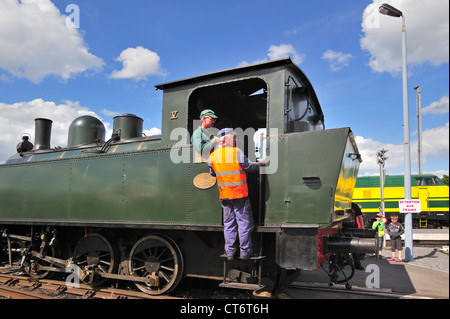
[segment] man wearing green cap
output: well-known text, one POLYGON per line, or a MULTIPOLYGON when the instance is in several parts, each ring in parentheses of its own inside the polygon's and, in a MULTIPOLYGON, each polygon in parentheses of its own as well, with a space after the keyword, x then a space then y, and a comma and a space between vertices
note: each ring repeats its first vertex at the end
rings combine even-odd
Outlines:
POLYGON ((206 159, 209 157, 210 151, 213 147, 218 141, 217 137, 210 138, 210 134, 208 134, 208 129, 213 127, 214 124, 217 117, 213 111, 209 109, 205 109, 200 113, 201 125, 194 132, 191 139, 191 143, 193 144, 195 150, 198 152, 206 159))

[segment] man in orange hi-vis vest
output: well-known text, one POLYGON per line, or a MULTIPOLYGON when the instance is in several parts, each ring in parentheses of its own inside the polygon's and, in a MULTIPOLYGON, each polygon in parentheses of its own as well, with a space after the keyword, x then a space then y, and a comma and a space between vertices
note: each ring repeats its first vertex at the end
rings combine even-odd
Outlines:
POLYGON ((248 196, 247 177, 246 172, 254 172, 258 170, 260 166, 264 164, 264 160, 259 158, 258 162, 250 162, 242 151, 235 146, 236 138, 235 133, 231 128, 226 128, 219 131, 220 142, 219 147, 210 154, 209 163, 211 175, 216 177, 220 196, 219 196, 223 210, 223 214, 225 245, 225 252, 229 260, 233 260, 237 252, 237 240, 239 236, 240 250, 240 259, 249 259, 253 254, 251 238, 251 232, 254 226, 251 207, 248 196))

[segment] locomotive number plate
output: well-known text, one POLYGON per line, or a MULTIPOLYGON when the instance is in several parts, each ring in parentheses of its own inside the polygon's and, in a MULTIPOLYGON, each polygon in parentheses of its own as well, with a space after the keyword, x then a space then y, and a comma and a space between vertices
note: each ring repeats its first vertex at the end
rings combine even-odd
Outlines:
POLYGON ((200 189, 206 189, 210 188, 215 185, 216 181, 216 178, 212 176, 208 173, 201 173, 194 177, 193 182, 194 186, 200 189))

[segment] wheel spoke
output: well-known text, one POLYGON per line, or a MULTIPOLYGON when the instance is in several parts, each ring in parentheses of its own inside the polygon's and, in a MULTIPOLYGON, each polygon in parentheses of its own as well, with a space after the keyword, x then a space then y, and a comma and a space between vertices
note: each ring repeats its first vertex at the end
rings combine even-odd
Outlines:
POLYGON ((161 257, 168 249, 166 246, 161 253, 157 256, 158 259, 162 258, 161 257))
POLYGON ((101 260, 102 259, 106 257, 110 257, 112 255, 108 252, 106 252, 102 255, 98 254, 98 256, 101 260))
POLYGON ((143 265, 143 266, 135 268, 134 267, 134 272, 141 271, 139 270, 145 269, 145 265, 143 265))
POLYGON ((159 271, 158 274, 159 276, 164 278, 166 281, 166 282, 170 282, 171 278, 171 277, 168 276, 165 272, 161 271, 159 271))
POLYGON ((106 260, 101 260, 98 262, 108 266, 111 266, 111 262, 105 261, 106 260))
POLYGON ((160 268, 171 271, 172 272, 176 271, 175 270, 174 268, 166 267, 168 266, 161 265, 160 268))
POLYGON ((169 257, 163 260, 160 260, 160 263, 165 263, 169 261, 173 261, 175 259, 173 257, 169 257))
POLYGON ((149 248, 148 251, 144 250, 143 250, 140 252, 144 257, 146 260, 150 255, 151 257, 151 253, 149 248))
POLYGON ((145 263, 146 261, 147 260, 143 259, 135 257, 134 260, 137 261, 142 262, 140 263, 145 263))

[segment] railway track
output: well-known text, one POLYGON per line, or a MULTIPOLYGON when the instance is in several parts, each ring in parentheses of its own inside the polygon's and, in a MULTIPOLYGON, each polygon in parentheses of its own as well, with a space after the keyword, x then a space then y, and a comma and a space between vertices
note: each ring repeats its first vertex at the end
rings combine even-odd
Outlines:
POLYGON ((0 266, 0 299, 109 299, 153 299, 158 300, 177 299, 181 300, 186 299, 252 299, 254 295, 249 291, 218 288, 218 282, 199 278, 185 278, 179 288, 175 289, 171 295, 150 295, 139 291, 132 285, 123 289, 117 288, 112 288, 112 283, 108 286, 98 286, 94 287, 84 284, 75 285, 68 284, 65 280, 43 279, 34 279, 26 275, 19 266, 0 266))
POLYGON ((21 289, 4 286, 0 286, 0 299, 53 299, 59 299, 59 298, 47 296, 43 295, 43 294, 25 291, 21 290, 21 289))
MULTIPOLYGON (((126 287, 114 285, 114 289, 110 280, 110 286, 94 287, 80 283, 77 287, 68 286, 65 280, 42 279, 36 280, 25 275, 18 266, 1 266, 0 271, 0 299, 124 299, 178 299, 182 300, 209 299, 238 299, 243 300, 256 299, 250 291, 227 289, 220 289, 217 282, 209 280, 204 280, 197 278, 184 278, 179 287, 173 291, 172 295, 152 296, 139 291, 132 285, 126 287)), ((274 299, 292 298, 297 299, 307 298, 360 299, 366 298, 385 299, 408 298, 408 296, 370 289, 369 291, 363 291, 356 289, 349 291, 335 287, 290 287, 291 293, 270 296, 274 299)), ((430 242, 425 241, 414 243, 415 247, 435 245, 436 241, 430 242)), ((448 242, 438 241, 438 247, 448 242)))
POLYGON ((153 296, 141 292, 130 290, 105 287, 96 288, 82 284, 70 286, 65 281, 45 279, 34 280, 29 277, 5 274, 0 274, 0 298, 11 299, 182 299, 171 296, 153 296))
MULTIPOLYGON (((211 298, 216 299, 233 299, 248 303, 249 299, 253 299, 249 293, 243 300, 242 296, 234 295, 230 290, 230 295, 209 291, 197 296, 190 294, 185 297, 163 296, 153 296, 140 292, 136 291, 112 288, 101 288, 95 289, 85 285, 76 288, 72 287, 67 287, 65 281, 51 280, 30 280, 31 278, 20 276, 0 274, 0 299, 37 299, 48 300, 77 299, 141 299, 168 300, 172 299, 183 300, 207 299, 211 298), (206 293, 209 297, 204 297, 206 293)), ((412 299, 433 299, 428 297, 412 296, 405 294, 394 293, 388 289, 364 289, 358 288, 350 290, 345 289, 344 285, 336 285, 333 287, 329 287, 317 285, 313 286, 293 283, 285 292, 275 295, 270 299, 412 299)))
MULTIPOLYGON (((85 287, 73 288, 65 286, 65 282, 53 280, 48 280, 30 281, 28 277, 7 275, 0 275, 0 299, 43 299, 47 300, 76 299, 156 299, 163 300, 172 299, 187 300, 184 298, 179 298, 168 296, 151 296, 140 292, 109 288, 103 288, 95 290, 90 287, 85 287)), ((353 299, 365 298, 384 299, 398 299, 399 295, 383 292, 377 292, 352 291, 350 292, 344 289, 308 287, 300 286, 293 286, 286 292, 272 297, 275 299, 280 299, 325 298, 343 299, 348 297, 351 292, 353 299)), ((228 299, 226 295, 221 297, 228 299)))
POLYGON ((449 243, 449 240, 414 240, 413 245, 419 247, 439 247, 447 245, 448 247, 449 243))
POLYGON ((313 286, 309 285, 293 284, 284 295, 285 299, 338 299, 435 299, 431 297, 412 295, 392 292, 390 289, 366 289, 358 287, 355 287, 351 290, 347 290, 344 285, 336 285, 333 287, 329 287, 317 285, 313 286))

